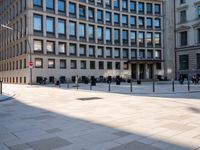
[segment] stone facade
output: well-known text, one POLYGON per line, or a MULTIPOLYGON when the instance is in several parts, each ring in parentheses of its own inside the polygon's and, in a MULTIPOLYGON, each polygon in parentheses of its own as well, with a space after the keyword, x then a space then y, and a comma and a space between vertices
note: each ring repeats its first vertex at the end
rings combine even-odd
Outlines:
POLYGON ((3 82, 10 83, 30 83, 30 76, 35 84, 41 78, 46 77, 49 82, 57 80, 61 77, 67 78, 71 80, 76 75, 89 77, 93 76, 97 77, 119 76, 123 78, 143 79, 146 80, 152 79, 154 74, 157 78, 166 76, 170 79, 173 75, 173 57, 171 57, 171 52, 173 45, 164 38, 172 40, 171 35, 172 20, 165 18, 167 17, 171 18, 172 14, 163 15, 170 11, 164 7, 169 7, 170 3, 159 0, 128 0, 126 4, 119 0, 119 4, 114 4, 113 2, 105 1, 81 0, 77 1, 71 0, 54 0, 52 5, 44 0, 28 0, 0 0, 0 24, 6 25, 16 30, 10 30, 3 27, 0 28, 0 78, 3 82), (75 23, 76 31, 76 35, 72 36, 71 22, 75 23), (99 39, 99 26, 103 29, 102 35, 103 39, 99 39), (31 60, 34 64, 32 70, 27 66, 31 60), (99 20, 98 11, 102 12, 103 19, 99 20), (93 34, 88 26, 94 27, 93 34), (101 47, 103 51, 102 56, 99 55, 101 47), (116 22, 117 15, 119 15, 119 23, 116 22), (73 47, 75 44, 75 53, 73 53, 73 47), (164 23, 171 25, 164 27, 164 23), (115 38, 119 35, 119 39, 115 38), (82 31, 84 27, 84 34, 82 31))
POLYGON ((175 23, 176 29, 176 46, 175 50, 176 58, 176 77, 179 78, 181 74, 182 75, 187 78, 187 77, 191 78, 194 75, 200 75, 200 70, 199 66, 200 62, 200 56, 199 58, 200 52, 200 23, 200 1, 194 0, 186 0, 184 1, 175 1, 175 3, 176 9, 175 7, 176 19, 175 23))

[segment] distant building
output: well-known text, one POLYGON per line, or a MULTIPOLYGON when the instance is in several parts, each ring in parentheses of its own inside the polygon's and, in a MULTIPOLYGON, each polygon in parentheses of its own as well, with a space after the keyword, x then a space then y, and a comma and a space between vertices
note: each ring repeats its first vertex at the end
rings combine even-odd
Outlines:
POLYGON ((175 20, 176 32, 176 47, 175 51, 176 57, 176 74, 177 78, 179 78, 181 74, 182 75, 187 78, 189 76, 190 79, 193 75, 199 75, 200 77, 200 1, 198 0, 175 0, 175 16, 176 22, 175 20))
MULTIPOLYGON (((0 29, 0 80, 7 83, 30 83, 32 77, 32 83, 40 82, 43 77, 47 78, 47 82, 54 82, 60 78, 64 79, 68 78, 71 79, 77 75, 84 78, 93 76, 97 77, 120 76, 124 78, 129 78, 147 80, 152 79, 154 74, 157 78, 164 77, 172 78, 174 73, 173 63, 174 59, 173 49, 174 45, 168 42, 163 38, 170 38, 171 32, 170 27, 166 25, 166 32, 164 33, 165 22, 173 25, 173 14, 164 15, 164 12, 173 9, 167 1, 159 0, 88 0, 0 0, 0 24, 6 25, 18 31, 10 30, 2 26, 0 29), (30 60, 33 62, 33 69, 28 68, 30 60), (31 58, 30 55, 30 49, 28 43, 30 43, 31 49, 31 58), (167 5, 170 9, 165 8, 167 5)), ((170 40, 174 43, 173 36, 170 40)))

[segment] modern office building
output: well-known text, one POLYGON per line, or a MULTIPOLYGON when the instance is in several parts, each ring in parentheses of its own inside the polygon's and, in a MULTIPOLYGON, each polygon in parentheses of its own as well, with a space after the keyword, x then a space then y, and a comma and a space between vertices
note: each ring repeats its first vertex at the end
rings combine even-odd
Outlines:
POLYGON ((178 79, 182 74, 185 78, 189 77, 190 78, 194 75, 199 75, 200 77, 200 0, 175 0, 175 16, 176 22, 175 20, 176 34, 176 47, 175 51, 176 57, 176 75, 178 79))
POLYGON ((162 0, 0 0, 0 78, 3 82, 10 83, 36 83, 43 77, 47 78, 49 82, 53 82, 61 77, 70 79, 76 75, 89 77, 93 76, 98 77, 119 76, 123 78, 129 78, 145 80, 152 79, 154 74, 158 78, 161 76, 173 76, 172 50, 169 43, 165 43, 164 38, 169 36, 170 32, 170 28, 168 26, 165 33, 163 22, 173 23, 165 18, 164 11, 171 10, 165 8, 167 2, 162 0), (30 70, 29 65, 33 61, 33 66, 30 70), (165 47, 170 49, 165 51, 165 47))

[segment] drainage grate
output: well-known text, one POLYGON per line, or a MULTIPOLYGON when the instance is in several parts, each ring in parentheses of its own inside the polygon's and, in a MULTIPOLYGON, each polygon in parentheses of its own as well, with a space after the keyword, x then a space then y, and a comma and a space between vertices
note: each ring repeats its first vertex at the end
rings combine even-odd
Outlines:
POLYGON ((88 97, 86 98, 78 98, 77 100, 85 101, 96 100, 103 99, 99 97, 88 97))

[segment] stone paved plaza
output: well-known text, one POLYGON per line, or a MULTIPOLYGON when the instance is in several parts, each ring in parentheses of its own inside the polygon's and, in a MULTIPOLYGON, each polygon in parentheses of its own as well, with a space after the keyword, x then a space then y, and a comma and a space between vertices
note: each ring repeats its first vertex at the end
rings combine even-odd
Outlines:
POLYGON ((128 90, 128 85, 121 85, 121 92, 117 93, 116 87, 112 87, 115 93, 102 92, 107 90, 107 85, 101 85, 93 87, 93 91, 88 90, 86 85, 80 85, 79 90, 73 89, 68 89, 65 84, 62 88, 51 86, 41 86, 13 85, 5 84, 3 87, 3 92, 14 97, 4 101, 0 102, 0 150, 200 150, 200 99, 199 86, 192 87, 193 92, 187 94, 187 85, 183 85, 179 93, 174 94, 166 92, 171 89, 171 85, 166 86, 164 85, 157 86, 157 93, 154 94, 150 93, 151 88, 149 88, 149 94, 142 94, 147 87, 151 87, 151 85, 136 90, 134 86, 136 94, 130 94, 128 90), (100 87, 105 89, 100 91, 100 87), (163 91, 167 93, 162 95, 163 91), (163 89, 160 93, 161 86, 163 89))

